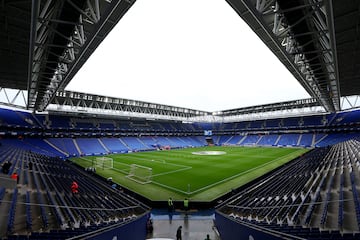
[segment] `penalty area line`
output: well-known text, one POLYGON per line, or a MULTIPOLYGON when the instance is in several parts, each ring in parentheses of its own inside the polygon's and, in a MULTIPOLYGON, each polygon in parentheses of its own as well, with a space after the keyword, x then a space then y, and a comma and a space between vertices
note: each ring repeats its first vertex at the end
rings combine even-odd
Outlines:
POLYGON ((157 174, 152 175, 152 177, 155 177, 165 175, 174 173, 182 171, 185 171, 193 168, 189 166, 186 167, 181 169, 170 171, 157 174))
POLYGON ((170 190, 178 192, 189 195, 191 193, 183 191, 179 189, 166 185, 152 180, 151 183, 156 184, 154 185, 158 185, 164 188, 170 189, 170 190))
POLYGON ((81 159, 92 163, 92 160, 82 157, 78 157, 81 159))
POLYGON ((172 161, 170 160, 165 161, 167 160, 165 160, 161 161, 161 160, 146 158, 145 159, 139 158, 135 158, 136 160, 141 161, 146 161, 154 163, 161 164, 170 165, 179 167, 188 168, 189 166, 178 164, 172 163, 168 161, 172 161))
MULTIPOLYGON (((151 183, 155 184, 167 189, 171 189, 170 190, 185 194, 189 194, 189 193, 173 187, 163 184, 160 183, 152 180, 151 183)), ((155 176, 164 175, 180 171, 184 171, 193 168, 188 166, 185 168, 176 170, 168 172, 162 173, 163 174, 152 175, 155 176)), ((126 174, 130 173, 116 168, 112 168, 112 170, 125 174, 126 174)), ((79 158, 88 162, 92 162, 92 160, 83 157, 79 157, 79 158)), ((130 165, 122 163, 119 163, 125 165, 130 166, 130 165)))

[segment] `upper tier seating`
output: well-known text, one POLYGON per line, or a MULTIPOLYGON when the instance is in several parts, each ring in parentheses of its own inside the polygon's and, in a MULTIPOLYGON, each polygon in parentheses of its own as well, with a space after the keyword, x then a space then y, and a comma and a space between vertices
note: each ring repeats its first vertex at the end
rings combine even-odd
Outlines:
POLYGON ((354 111, 349 111, 341 113, 337 113, 332 122, 331 121, 331 125, 337 126, 342 125, 350 125, 359 124, 360 122, 360 110, 356 110, 354 111))
POLYGON ((337 129, 357 131, 360 120, 360 110, 342 112, 309 116, 281 118, 274 119, 219 123, 184 123, 176 121, 149 121, 138 119, 121 120, 115 119, 104 119, 79 117, 48 114, 34 114, 27 112, 8 109, 0 108, 0 125, 10 130, 7 131, 15 130, 18 134, 31 135, 37 134, 41 137, 43 129, 47 132, 47 136, 62 135, 67 137, 100 135, 105 136, 128 136, 128 134, 122 135, 120 133, 129 133, 135 136, 139 133, 146 133, 146 135, 157 135, 161 133, 192 133, 201 134, 206 130, 212 130, 215 134, 231 133, 235 134, 235 131, 243 131, 247 133, 252 134, 263 131, 267 134, 278 134, 280 130, 282 134, 297 130, 306 130, 306 132, 328 132, 329 128, 333 133, 337 129), (35 131, 29 133, 30 129, 35 131))
POLYGON ((266 120, 266 128, 279 128, 280 124, 280 120, 278 119, 268 119, 270 120, 266 120))
POLYGON ((301 125, 299 124, 300 122, 300 118, 296 117, 290 117, 292 118, 287 118, 281 119, 284 121, 282 121, 284 129, 285 128, 289 128, 289 129, 293 128, 297 128, 301 125))
POLYGON ((38 128, 42 127, 39 125, 37 120, 33 117, 31 113, 28 112, 18 111, 13 110, 9 109, 0 108, 0 126, 25 127, 23 128, 38 128))
POLYGON ((324 118, 324 116, 306 116, 302 118, 303 122, 302 126, 323 126, 327 123, 326 122, 324 118))
POLYGON ((71 126, 70 118, 65 116, 59 116, 49 115, 49 120, 50 122, 49 127, 53 129, 64 129, 73 128, 72 124, 71 126))

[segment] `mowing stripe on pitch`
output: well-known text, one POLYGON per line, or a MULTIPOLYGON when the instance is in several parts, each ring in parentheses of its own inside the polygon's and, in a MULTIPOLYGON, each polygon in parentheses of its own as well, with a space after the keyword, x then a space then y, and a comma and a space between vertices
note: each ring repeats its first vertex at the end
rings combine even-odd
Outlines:
POLYGON ((223 183, 240 176, 244 174, 252 171, 265 166, 273 162, 278 161, 284 159, 289 156, 295 153, 300 151, 300 150, 286 155, 263 164, 245 171, 229 177, 222 180, 206 186, 204 187, 191 192, 188 194, 193 194, 207 189, 219 184, 223 183))

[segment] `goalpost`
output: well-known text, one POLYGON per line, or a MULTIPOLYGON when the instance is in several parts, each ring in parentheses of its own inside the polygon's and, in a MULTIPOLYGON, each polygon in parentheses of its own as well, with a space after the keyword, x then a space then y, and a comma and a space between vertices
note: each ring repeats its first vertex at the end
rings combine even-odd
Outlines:
POLYGON ((127 174, 127 178, 128 178, 141 184, 146 184, 151 182, 152 174, 152 168, 151 168, 144 166, 135 164, 131 164, 130 170, 128 176, 127 174))
POLYGON ((113 159, 108 157, 97 157, 94 159, 93 166, 95 168, 101 168, 103 170, 108 169, 112 169, 113 167, 113 159))

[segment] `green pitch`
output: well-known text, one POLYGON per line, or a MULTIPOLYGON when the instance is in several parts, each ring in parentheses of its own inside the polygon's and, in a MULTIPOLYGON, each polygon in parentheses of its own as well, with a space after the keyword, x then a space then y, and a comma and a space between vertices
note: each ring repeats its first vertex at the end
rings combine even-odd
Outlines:
MULTIPOLYGON (((115 182, 154 201, 163 200, 167 200, 170 195, 175 200, 187 197, 194 201, 210 201, 217 198, 226 193, 282 165, 307 151, 306 149, 294 148, 268 148, 246 147, 205 147, 201 148, 192 148, 176 150, 145 152, 122 154, 106 155, 113 159, 113 169, 96 169, 97 174, 106 177, 112 177, 115 182), (143 184, 137 182, 127 177, 131 168, 131 164, 135 164, 150 168, 152 169, 152 174, 151 183, 143 184), (195 155, 194 152, 202 152, 205 151, 221 151, 226 153, 222 155, 195 155)), ((95 157, 91 156, 79 158, 73 158, 72 161, 84 167, 92 166, 95 157)))

